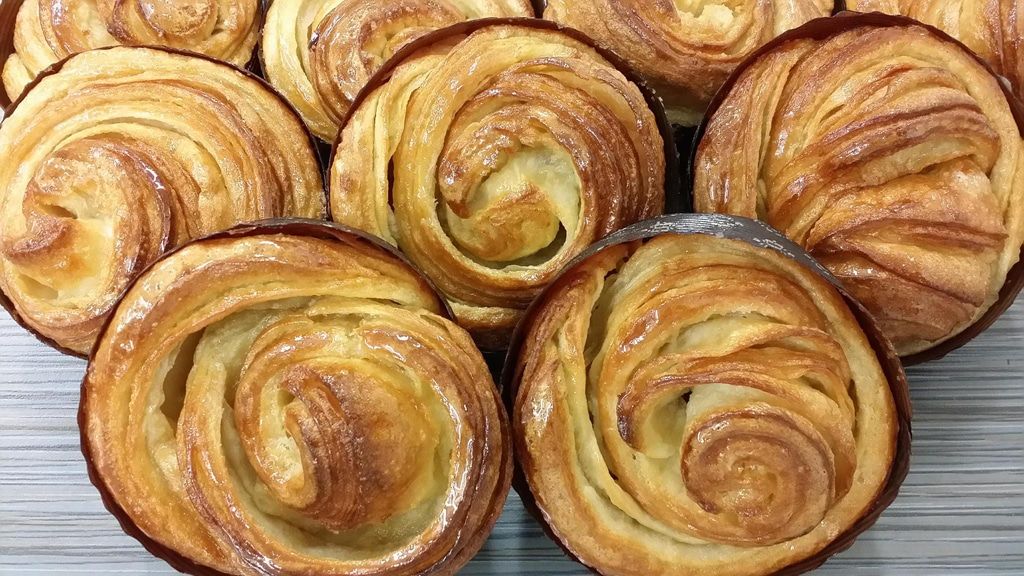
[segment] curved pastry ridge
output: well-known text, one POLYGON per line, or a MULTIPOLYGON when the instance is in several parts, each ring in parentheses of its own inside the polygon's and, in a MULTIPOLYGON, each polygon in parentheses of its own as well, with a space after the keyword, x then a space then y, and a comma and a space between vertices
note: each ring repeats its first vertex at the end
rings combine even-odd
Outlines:
POLYGON ((429 32, 468 20, 490 17, 532 17, 534 13, 529 0, 393 0, 386 2, 371 0, 281 0, 273 3, 269 9, 261 46, 262 60, 268 78, 296 107, 312 131, 322 140, 333 141, 355 98, 375 72, 397 51, 429 32))
POLYGON ((863 12, 875 11, 906 16, 936 27, 958 39, 983 58, 1000 74, 1008 79, 1017 95, 1021 93, 1021 83, 1024 78, 1024 62, 1021 51, 1020 39, 1023 30, 1021 16, 1024 12, 1024 4, 1019 0, 961 0, 955 1, 931 0, 847 0, 847 8, 863 12))
POLYGON ((513 426, 518 452, 532 496, 556 535, 573 555, 603 575, 658 573, 746 575, 768 574, 814 555, 860 519, 884 487, 895 456, 896 415, 892 394, 873 349, 841 297, 827 281, 778 252, 719 237, 665 233, 647 240, 606 247, 574 266, 546 294, 526 326, 514 399, 513 426))
POLYGON ((776 227, 820 259, 879 320, 902 356, 928 350, 965 330, 992 306, 1024 243, 1022 138, 1005 96, 996 79, 966 51, 923 28, 907 24, 879 27, 855 24, 820 40, 797 38, 770 51, 746 67, 711 120, 697 152, 694 199, 697 210, 757 217, 776 227))
POLYGON ((262 12, 258 0, 158 0, 151 2, 125 2, 114 0, 100 0, 85 2, 74 0, 24 0, 18 10, 14 32, 14 52, 3 65, 3 84, 9 98, 14 101, 29 82, 49 66, 74 54, 97 48, 121 45, 134 46, 146 45, 167 47, 197 52, 243 67, 251 60, 262 20, 262 12))
POLYGON ((410 266, 371 242, 329 228, 315 236, 297 235, 288 224, 193 242, 153 266, 125 293, 91 360, 83 394, 83 437, 91 465, 118 508, 166 558, 183 558, 228 574, 453 574, 479 550, 502 508, 512 474, 507 421, 486 365, 467 334, 443 316, 443 302, 410 266))
POLYGON ((483 346, 501 347, 521 311, 562 266, 592 242, 617 229, 660 212, 665 203, 663 145, 656 119, 641 91, 592 48, 561 32, 518 25, 491 25, 455 40, 440 38, 401 62, 388 79, 359 103, 341 133, 331 169, 331 203, 334 220, 367 230, 397 245, 434 280, 450 301, 461 324, 471 330, 483 346))
POLYGON ((228 66, 197 58, 153 49, 117 47, 75 55, 26 94, 0 126, 0 153, 6 160, 0 170, 0 210, 6 223, 0 238, 0 285, 22 321, 46 338, 77 353, 88 352, 103 321, 128 282, 164 252, 198 236, 229 227, 239 221, 290 215, 322 218, 326 203, 310 137, 286 104, 257 81, 228 66))
POLYGON ((777 1, 750 1, 719 3, 689 2, 650 2, 639 0, 548 0, 544 18, 579 29, 616 52, 649 81, 665 101, 670 121, 685 125, 697 125, 706 106, 734 68, 751 53, 771 39, 814 18, 829 16, 834 7, 833 2, 821 0, 777 1))

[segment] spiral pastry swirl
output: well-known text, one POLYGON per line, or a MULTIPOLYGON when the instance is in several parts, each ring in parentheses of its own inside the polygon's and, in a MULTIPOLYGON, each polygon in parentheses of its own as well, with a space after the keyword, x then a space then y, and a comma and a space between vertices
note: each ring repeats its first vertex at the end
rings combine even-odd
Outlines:
POLYGON ((485 25, 454 46, 444 37, 401 63, 385 83, 362 100, 341 133, 330 175, 331 209, 336 221, 371 232, 397 245, 438 285, 451 302, 458 319, 486 347, 501 347, 524 307, 566 262, 594 241, 619 228, 662 212, 664 204, 665 156, 655 117, 640 91, 595 50, 561 32, 524 25, 485 25))
POLYGON ((999 82, 965 50, 913 24, 884 27, 861 26, 850 16, 851 28, 821 40, 806 39, 787 43, 765 54, 744 71, 709 121, 697 153, 694 193, 697 210, 756 217, 771 224, 817 257, 870 309, 902 355, 921 352, 958 334, 979 318, 995 301, 1011 266, 1017 261, 1024 236, 1024 153, 1021 136, 999 82))
POLYGON ((290 224, 274 229, 255 228, 246 236, 223 235, 191 244, 158 263, 137 280, 120 303, 94 354, 83 389, 82 426, 88 460, 119 508, 150 540, 193 562, 233 575, 383 575, 452 574, 479 550, 501 510, 509 488, 511 464, 508 424, 487 367, 468 334, 443 316, 443 303, 412 268, 380 247, 347 233, 324 234, 324 225, 310 223, 315 234, 299 235, 290 224))
POLYGON ((663 234, 647 241, 609 246, 569 269, 544 296, 528 324, 517 361, 521 372, 514 400, 513 429, 519 458, 531 493, 555 535, 579 560, 605 575, 684 574, 767 575, 817 553, 860 519, 885 484, 895 453, 896 417, 893 397, 876 355, 844 301, 827 281, 780 253, 735 240, 703 235, 663 234))
POLYGON ((624 0, 547 0, 544 18, 581 30, 617 53, 648 80, 665 102, 669 117, 674 123, 691 126, 698 123, 706 106, 734 68, 750 54, 771 39, 812 19, 830 15, 835 5, 832 0, 742 0, 729 2, 624 0))
POLYGON ((943 30, 964 43, 983 58, 999 73, 1009 80, 1016 94, 1021 95, 1024 88, 1024 48, 1021 41, 1024 36, 1024 0, 846 0, 848 9, 863 12, 876 11, 907 16, 943 30))
POLYGON ((528 0, 343 0, 275 0, 268 11, 261 47, 262 62, 268 78, 296 107, 312 131, 322 140, 333 141, 357 94, 388 58, 407 44, 431 31, 467 20, 488 17, 529 17, 535 15, 528 0))
POLYGON ((59 346, 77 353, 88 352, 102 323, 129 281, 163 252, 187 240, 247 220, 281 216, 324 217, 326 200, 310 136, 287 104, 258 81, 225 64, 156 49, 119 47, 77 54, 29 91, 0 126, 0 212, 4 225, 0 235, 0 286, 23 323, 59 346))
POLYGON ((35 76, 52 64, 73 54, 97 48, 120 45, 136 46, 141 45, 163 46, 197 52, 240 66, 246 65, 251 58, 258 36, 262 17, 259 0, 23 0, 16 18, 14 33, 14 52, 3 66, 3 83, 9 98, 13 101, 35 76))

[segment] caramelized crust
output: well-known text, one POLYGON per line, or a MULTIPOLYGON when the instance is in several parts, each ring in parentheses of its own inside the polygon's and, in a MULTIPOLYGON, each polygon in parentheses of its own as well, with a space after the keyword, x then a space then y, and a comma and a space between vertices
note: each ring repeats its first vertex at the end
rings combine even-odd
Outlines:
POLYGON ((635 69, 645 77, 665 101, 670 120, 683 125, 697 125, 706 106, 733 69, 753 51, 771 39, 814 18, 830 16, 834 6, 830 0, 745 0, 726 2, 647 0, 548 0, 543 17, 581 30, 623 57, 635 69))
POLYGON ((275 0, 268 11, 261 47, 262 62, 267 77, 296 107, 311 130, 322 140, 333 141, 343 120, 359 91, 388 58, 404 46, 428 32, 470 19, 490 17, 529 17, 535 15, 528 0, 275 0))
POLYGON ((1024 50, 1021 45, 1024 34, 1024 0, 846 0, 848 9, 863 12, 876 11, 907 16, 941 29, 961 41, 987 61, 998 72, 1009 80, 1016 94, 1021 94, 1024 77, 1024 50))
POLYGON ((1024 236, 1024 151, 1017 125, 998 81, 965 50, 917 26, 855 27, 822 40, 802 39, 785 43, 761 57, 742 73, 709 123, 697 154, 694 197, 697 210, 761 218, 798 242, 825 264, 876 317, 902 356, 923 351, 958 334, 980 317, 995 301, 1011 266, 1017 261, 1024 236))
POLYGON ((0 286, 25 324, 56 344, 77 353, 89 352, 100 325, 130 280, 166 250, 193 238, 247 220, 290 215, 319 218, 325 214, 325 196, 309 134, 286 104, 261 83, 232 67, 200 58, 146 48, 115 47, 76 55, 33 87, 0 126, 0 194, 0 286))
POLYGON ((439 287, 450 300, 460 323, 485 347, 503 347, 521 311, 570 259, 596 240, 621 227, 660 213, 664 205, 665 158, 656 119, 639 89, 590 47, 560 32, 513 25, 495 25, 482 28, 461 41, 449 39, 424 47, 399 65, 389 79, 361 102, 341 132, 330 176, 332 216, 338 221, 370 232, 398 245, 439 287))
POLYGON ((96 349, 84 385, 81 423, 90 465, 119 508, 148 538, 197 564, 236 575, 382 575, 453 574, 479 550, 499 515, 510 485, 511 459, 507 420, 484 361, 466 332, 442 316, 443 304, 419 275, 385 250, 353 236, 325 239, 257 230, 255 235, 207 239, 188 245, 157 264, 137 280, 117 308, 96 349))
POLYGON ((3 66, 3 83, 9 98, 14 101, 29 82, 48 66, 73 54, 96 48, 120 45, 140 45, 163 46, 201 53, 240 66, 245 66, 252 57, 262 19, 259 0, 23 0, 17 15, 14 33, 14 52, 3 66))
POLYGON ((770 574, 815 555, 867 514, 885 484, 895 457, 897 421, 894 399, 877 357, 852 313, 829 282, 778 252, 712 236, 663 234, 643 243, 611 245, 568 270, 543 297, 524 334, 513 415, 517 453, 533 497, 549 526, 568 551, 601 574, 646 576, 652 574, 747 576, 770 574))

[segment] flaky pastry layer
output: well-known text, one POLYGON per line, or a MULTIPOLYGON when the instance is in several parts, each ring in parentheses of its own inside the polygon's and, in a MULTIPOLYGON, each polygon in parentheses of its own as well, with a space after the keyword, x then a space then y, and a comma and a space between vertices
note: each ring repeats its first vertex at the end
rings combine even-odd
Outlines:
POLYGON ((778 252, 714 236, 663 234, 647 241, 613 245, 575 265, 543 297, 525 329, 512 418, 517 454, 532 496, 550 529, 568 551, 601 574, 641 576, 655 574, 750 576, 769 574, 815 555, 866 515, 887 482, 896 451, 897 415, 888 381, 861 327, 835 288, 820 276, 778 252))

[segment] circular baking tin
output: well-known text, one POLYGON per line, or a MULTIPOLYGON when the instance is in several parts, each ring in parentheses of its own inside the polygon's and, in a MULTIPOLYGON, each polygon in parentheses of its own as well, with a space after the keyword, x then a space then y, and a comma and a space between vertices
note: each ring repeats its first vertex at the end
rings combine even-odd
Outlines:
MULTIPOLYGON (((743 72, 763 55, 788 42, 804 39, 822 40, 856 27, 900 27, 913 26, 924 29, 944 41, 954 43, 969 54, 997 79, 1021 134, 1024 139, 1024 106, 1012 92, 1008 83, 997 74, 989 64, 962 43, 941 30, 906 17, 879 13, 863 13, 844 11, 832 17, 813 20, 802 26, 786 32, 766 44, 750 55, 732 74, 713 99, 694 135, 686 161, 685 188, 688 192, 687 202, 693 207, 693 190, 697 167, 697 158, 700 142, 710 122, 743 72)), ((990 327, 1012 304, 1024 285, 1024 246, 1022 246, 1020 260, 1011 268, 994 304, 976 321, 958 334, 926 350, 906 356, 902 360, 906 367, 938 359, 963 346, 990 327)))
MULTIPOLYGON (((423 285, 433 293, 439 306, 440 315, 454 322, 454 315, 446 302, 429 278, 424 275, 397 250, 382 240, 359 230, 331 222, 294 218, 279 218, 243 224, 193 240, 166 253, 148 267, 127 286, 125 294, 158 263, 185 248, 217 240, 269 235, 284 235, 316 238, 351 245, 369 246, 381 253, 382 257, 391 258, 402 263, 419 277, 423 285)), ((198 563, 150 537, 136 525, 127 512, 116 500, 96 468, 90 449, 86 410, 89 388, 88 384, 92 369, 91 359, 111 324, 113 311, 105 321, 90 355, 90 363, 82 382, 77 420, 80 434, 80 443, 89 479, 99 492, 104 506, 116 519, 124 532, 141 543, 145 549, 154 556, 163 560, 178 571, 196 576, 230 576, 220 571, 198 563)))
MULTIPOLYGON (((571 272, 608 247, 635 241, 642 241, 664 234, 692 235, 700 234, 742 241, 757 247, 771 249, 811 270, 832 284, 845 301, 861 327, 875 353, 888 382, 895 406, 897 428, 894 458, 885 483, 872 504, 852 526, 816 554, 775 572, 771 576, 794 576, 819 567, 832 556, 850 547, 858 536, 871 527, 887 507, 894 501, 909 470, 911 447, 911 405, 907 381, 898 355, 873 318, 843 287, 835 277, 803 249, 766 224, 745 218, 716 214, 673 214, 642 222, 625 228, 594 244, 565 267, 558 277, 529 307, 515 330, 501 378, 502 394, 514 430, 516 426, 515 404, 523 368, 520 361, 520 353, 537 314, 550 295, 564 283, 573 280, 571 272)), ((527 509, 543 528, 545 532, 572 559, 584 564, 568 545, 557 537, 548 523, 527 481, 521 465, 526 448, 514 432, 516 463, 513 485, 527 509)))

